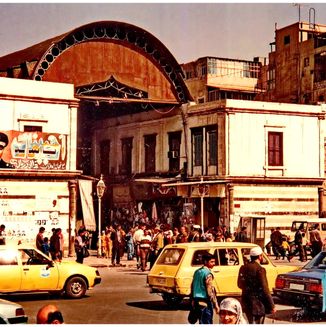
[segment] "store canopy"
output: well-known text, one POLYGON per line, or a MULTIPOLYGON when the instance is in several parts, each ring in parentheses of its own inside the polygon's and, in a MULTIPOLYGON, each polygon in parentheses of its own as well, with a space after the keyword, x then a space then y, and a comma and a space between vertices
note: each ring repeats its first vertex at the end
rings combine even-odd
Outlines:
POLYGON ((83 219, 85 227, 88 231, 96 231, 96 226, 94 210, 93 204, 92 189, 92 180, 78 180, 79 184, 80 197, 81 199, 83 215, 83 219))

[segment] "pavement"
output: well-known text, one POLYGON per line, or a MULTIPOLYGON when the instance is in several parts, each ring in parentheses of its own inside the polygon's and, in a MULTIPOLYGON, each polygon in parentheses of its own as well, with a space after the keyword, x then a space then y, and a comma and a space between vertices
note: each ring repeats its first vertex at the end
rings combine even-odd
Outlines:
MULTIPOLYGON (((111 259, 104 258, 100 257, 98 257, 97 250, 89 250, 90 256, 86 258, 84 258, 84 264, 97 268, 103 268, 108 267, 108 268, 112 267, 113 268, 111 264, 111 259)), ((282 259, 275 260, 275 256, 268 256, 275 265, 287 265, 302 266, 307 263, 305 262, 301 262, 298 257, 294 257, 289 263, 287 259, 284 260, 282 259)), ((137 262, 136 264, 136 259, 132 260, 128 260, 126 254, 126 252, 122 258, 121 257, 120 263, 120 267, 132 267, 136 268, 137 262)), ((74 255, 69 257, 65 257, 64 260, 73 261, 77 260, 75 255, 74 255)))
MULTIPOLYGON (((97 268, 99 268, 112 267, 111 263, 111 259, 104 258, 102 257, 98 257, 97 250, 89 250, 90 256, 84 259, 83 263, 90 266, 97 268)), ((132 260, 127 260, 127 257, 125 253, 124 255, 120 260, 120 267, 135 267, 136 269, 136 259, 132 260)), ((75 261, 76 260, 76 256, 74 255, 72 256, 66 257, 65 256, 63 260, 71 261, 75 261)))

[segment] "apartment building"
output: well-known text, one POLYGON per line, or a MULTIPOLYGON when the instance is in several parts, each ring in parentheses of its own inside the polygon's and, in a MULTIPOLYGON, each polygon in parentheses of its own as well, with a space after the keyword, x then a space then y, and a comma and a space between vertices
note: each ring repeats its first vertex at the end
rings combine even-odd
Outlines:
POLYGON ((258 83, 262 92, 256 95, 256 100, 269 101, 276 101, 290 103, 313 104, 325 102, 326 92, 326 25, 311 23, 313 22, 296 22, 294 24, 281 28, 275 30, 275 41, 271 43, 271 51, 269 54, 268 65, 263 68, 261 78, 258 83))
POLYGON ((202 103, 226 99, 232 99, 253 100, 258 91, 258 87, 257 83, 261 73, 261 67, 266 63, 264 58, 255 57, 253 61, 226 58, 212 57, 203 57, 191 62, 182 64, 181 66, 185 75, 185 82, 196 103, 202 103))

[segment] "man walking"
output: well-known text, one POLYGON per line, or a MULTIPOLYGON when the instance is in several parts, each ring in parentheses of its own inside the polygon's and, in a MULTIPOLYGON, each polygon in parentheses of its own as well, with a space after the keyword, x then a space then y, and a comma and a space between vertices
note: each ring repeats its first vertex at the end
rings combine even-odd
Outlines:
POLYGON ((262 258, 262 249, 258 246, 250 249, 250 255, 251 261, 245 265, 241 266, 238 277, 238 286, 242 291, 242 306, 250 324, 263 324, 266 313, 276 313, 275 305, 268 286, 268 282, 266 276, 266 270, 260 264, 262 258))
POLYGON ((191 297, 191 303, 192 307, 195 311, 199 312, 199 324, 213 324, 213 309, 218 314, 219 309, 216 297, 215 289, 213 283, 213 279, 214 277, 211 270, 215 265, 215 259, 213 255, 209 253, 203 254, 203 259, 204 265, 200 268, 195 271, 193 279, 191 297))
POLYGON ((311 251, 312 258, 313 257, 315 257, 322 249, 322 242, 319 230, 318 231, 319 225, 317 224, 315 224, 310 232, 311 251))

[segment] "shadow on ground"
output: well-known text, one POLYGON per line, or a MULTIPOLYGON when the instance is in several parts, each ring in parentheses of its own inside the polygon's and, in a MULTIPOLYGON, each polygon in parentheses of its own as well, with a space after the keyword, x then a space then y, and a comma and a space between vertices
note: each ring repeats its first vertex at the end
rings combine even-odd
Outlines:
POLYGON ((187 302, 186 301, 176 306, 171 306, 167 305, 164 301, 142 301, 140 302, 127 302, 126 304, 129 306, 145 309, 153 311, 177 311, 175 310, 184 311, 189 311, 189 303, 187 302))

